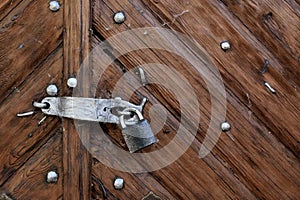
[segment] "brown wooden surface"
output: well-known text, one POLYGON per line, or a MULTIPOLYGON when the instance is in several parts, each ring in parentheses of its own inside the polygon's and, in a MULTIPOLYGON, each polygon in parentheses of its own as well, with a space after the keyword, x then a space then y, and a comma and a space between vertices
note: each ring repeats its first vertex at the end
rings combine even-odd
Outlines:
MULTIPOLYGON (((64 35, 64 64, 63 73, 64 87, 66 91, 64 95, 71 95, 71 88, 66 88, 66 84, 69 77, 74 77, 79 69, 82 62, 88 53, 89 51, 89 34, 90 6, 89 1, 79 0, 64 0, 64 22, 65 26, 64 35)), ((64 199, 89 199, 90 193, 90 156, 88 152, 82 144, 72 121, 68 120, 62 122, 64 127, 63 148, 64 180, 64 199)))
MULTIPOLYGON (((273 33, 260 24, 264 13, 268 13, 271 8, 275 9, 272 3, 265 2, 259 6, 260 12, 253 11, 247 16, 252 23, 248 25, 238 16, 244 9, 236 9, 235 13, 221 1, 188 1, 137 1, 99 1, 95 0, 93 10, 93 28, 95 35, 95 45, 99 41, 125 30, 148 26, 167 27, 180 31, 196 39, 208 52, 221 73, 227 90, 228 100, 227 120, 234 126, 229 135, 222 135, 212 154, 201 161, 198 157, 197 152, 202 141, 209 121, 209 102, 205 97, 207 92, 204 84, 194 84, 202 105, 201 116, 204 116, 197 138, 193 145, 178 161, 163 169, 150 173, 152 184, 147 184, 142 176, 114 171, 107 173, 108 168, 99 163, 93 165, 93 174, 106 185, 110 199, 140 199, 151 191, 166 199, 224 199, 235 198, 254 199, 258 198, 277 199, 299 199, 299 135, 300 131, 298 123, 299 113, 299 94, 298 90, 299 82, 299 64, 297 60, 299 43, 296 35, 299 35, 299 17, 295 17, 295 12, 291 9, 285 9, 278 11, 273 11, 273 18, 284 18, 280 23, 284 24, 291 19, 291 33, 282 30, 283 37, 287 38, 284 43, 281 38, 274 38, 273 33), (112 188, 111 181, 116 175, 123 177, 131 184, 119 192, 112 188), (112 20, 113 13, 119 10, 124 11, 127 15, 126 23, 120 25, 114 24, 112 20), (223 52, 218 45, 222 40, 229 40, 233 47, 229 52, 223 52), (271 62, 271 66, 265 75, 259 74, 265 58, 271 62), (264 80, 269 82, 277 91, 277 95, 272 95, 263 85, 264 80), (163 190, 155 185, 163 186, 168 192, 163 190), (293 53, 287 52, 289 48, 293 49, 293 53), (290 16, 287 19, 281 16, 290 16)), ((107 80, 111 80, 98 86, 100 96, 107 95, 114 86, 114 82, 122 75, 119 68, 127 70, 144 63, 163 63, 169 66, 173 66, 185 73, 178 63, 189 66, 181 60, 167 53, 147 50, 130 53, 118 59, 114 70, 107 72, 107 80)), ((138 91, 141 95, 147 96, 153 104, 159 102, 169 110, 178 110, 178 105, 168 101, 164 101, 164 97, 160 95, 161 89, 153 86, 148 86, 138 91)), ((172 132, 177 130, 171 125, 176 123, 176 114, 168 113, 169 120, 166 125, 172 132)), ((116 141, 120 141, 120 131, 109 126, 108 130, 116 141)), ((161 137, 162 131, 158 135, 160 142, 156 146, 163 145, 166 138, 161 137)), ((191 73, 188 77, 191 82, 198 79, 191 73)), ((283 2, 281 6, 289 7, 288 2, 283 2)), ((275 29, 269 25, 268 29, 275 29)), ((244 4, 251 3, 247 0, 244 4)))
POLYGON ((62 48, 63 34, 63 16, 61 12, 52 13, 48 7, 48 2, 43 0, 36 1, 2 1, 1 6, 0 57, 1 79, 0 83, 1 87, 0 108, 1 115, 0 148, 1 153, 0 156, 0 193, 4 192, 14 199, 58 199, 62 197, 63 193, 62 186, 62 177, 63 172, 62 163, 62 127, 59 119, 48 117, 42 125, 38 127, 38 122, 44 117, 41 113, 25 118, 19 118, 15 115, 22 112, 34 110, 32 106, 32 101, 38 101, 42 98, 47 95, 45 90, 49 83, 54 83, 59 86, 62 85, 62 78, 63 54, 62 48), (56 184, 47 184, 46 179, 47 173, 52 170, 58 171, 59 179, 56 184))
MULTIPOLYGON (((0 5, 0 109, 1 116, 0 131, 0 194, 4 192, 13 199, 141 199, 151 191, 163 199, 300 199, 300 128, 299 124, 300 106, 299 102, 300 70, 299 66, 300 50, 300 6, 298 0, 235 1, 219 0, 191 1, 161 0, 68 0, 60 1, 63 7, 57 12, 51 12, 48 8, 49 0, 1 0, 0 5), (162 169, 152 172, 135 174, 122 172, 109 168, 90 155, 80 141, 72 120, 50 117, 40 126, 36 125, 43 116, 40 112, 30 117, 19 118, 15 115, 20 112, 33 110, 32 101, 38 101, 47 96, 45 90, 49 83, 55 83, 59 88, 58 96, 72 96, 72 90, 65 85, 68 77, 77 75, 80 65, 89 53, 91 47, 95 47, 98 43, 120 32, 141 27, 161 27, 173 29, 194 38, 206 50, 221 73, 226 88, 227 98, 227 119, 233 128, 228 134, 223 133, 213 151, 203 159, 198 157, 199 148, 205 136, 210 120, 210 97, 205 82, 190 66, 187 61, 170 53, 158 50, 147 50, 131 52, 117 59, 98 82, 97 97, 110 98, 116 83, 124 73, 138 65, 149 63, 160 63, 173 67, 188 79, 193 86, 201 105, 199 111, 201 115, 198 132, 192 145, 177 161, 162 169), (56 170, 60 176, 56 184, 47 184, 46 177, 49 170, 56 170), (121 9, 126 15, 126 22, 120 25, 113 22, 113 14, 121 9), (116 176, 124 177, 126 187, 122 190, 114 190, 113 181, 116 176), (225 52, 220 49, 220 41, 229 40, 232 46, 231 50, 225 52), (267 72, 263 75, 259 73, 264 63, 264 59, 268 59, 271 64, 267 72), (278 92, 274 95, 263 86, 265 80, 278 92)), ((151 105, 159 103, 167 110, 168 118, 162 129, 157 135, 160 142, 147 148, 141 152, 153 151, 166 145, 175 136, 180 120, 180 108, 172 93, 157 85, 148 85, 141 88, 132 96, 131 101, 137 105, 141 97, 145 96, 149 99, 144 112, 145 118, 160 123, 159 119, 149 119, 151 105), (163 133, 166 129, 170 130, 169 134, 163 133)), ((101 124, 104 130, 119 147, 127 150, 119 128, 115 125, 101 124)), ((89 137, 89 130, 84 130, 87 136, 85 140, 96 141, 97 138, 89 137)), ((96 54, 91 61, 95 69, 98 61, 96 54)), ((109 56, 114 56, 116 52, 110 48, 109 56)))

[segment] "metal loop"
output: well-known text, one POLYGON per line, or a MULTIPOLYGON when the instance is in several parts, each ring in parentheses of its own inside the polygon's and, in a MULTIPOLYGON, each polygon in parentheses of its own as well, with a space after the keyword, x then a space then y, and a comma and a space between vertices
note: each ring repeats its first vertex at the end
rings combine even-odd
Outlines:
POLYGON ((44 103, 37 102, 33 102, 33 106, 37 108, 41 108, 42 109, 43 108, 47 108, 48 106, 48 104, 44 103))
POLYGON ((127 116, 131 116, 133 113, 129 111, 118 111, 118 115, 122 116, 121 115, 127 116))
MULTIPOLYGON (((123 112, 127 114, 127 112, 132 112, 136 114, 138 116, 139 120, 140 121, 144 119, 144 118, 141 112, 138 110, 134 108, 128 108, 124 109, 121 113, 120 111, 121 114, 123 112)), ((118 118, 120 119, 120 124, 122 128, 122 129, 126 128, 126 125, 124 117, 126 115, 122 115, 118 118)))

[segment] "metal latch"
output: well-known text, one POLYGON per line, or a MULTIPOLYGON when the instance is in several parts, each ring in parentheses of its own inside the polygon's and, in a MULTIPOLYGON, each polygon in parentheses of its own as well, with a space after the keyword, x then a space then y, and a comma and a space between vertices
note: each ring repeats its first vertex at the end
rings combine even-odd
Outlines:
MULTIPOLYGON (((67 118, 89 121, 101 122, 106 123, 112 123, 119 124, 120 122, 119 117, 124 114, 129 115, 132 113, 128 112, 127 114, 123 112, 126 108, 133 108, 141 112, 147 100, 146 98, 143 99, 140 105, 136 105, 117 97, 114 99, 100 99, 94 98, 72 97, 46 97, 40 102, 34 102, 33 105, 34 107, 41 108, 42 112, 48 115, 52 115, 67 118)), ((135 115, 129 119, 125 120, 127 124, 134 124, 139 120, 135 115)))

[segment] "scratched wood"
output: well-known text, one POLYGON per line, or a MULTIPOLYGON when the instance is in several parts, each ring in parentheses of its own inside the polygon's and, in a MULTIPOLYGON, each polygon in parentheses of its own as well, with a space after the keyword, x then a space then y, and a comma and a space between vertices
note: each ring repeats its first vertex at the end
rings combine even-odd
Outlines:
MULTIPOLYGON (((299 124, 299 60, 300 6, 297 0, 256 1, 252 0, 242 1, 212 0, 199 1, 153 0, 123 0, 119 1, 99 0, 60 0, 62 7, 58 12, 51 12, 48 8, 49 0, 1 0, 0 5, 0 112, 2 116, 0 126, 0 194, 4 193, 13 199, 141 199, 151 192, 164 199, 300 199, 299 124), (95 127, 80 128, 80 133, 74 121, 49 116, 41 126, 36 125, 43 115, 39 112, 32 116, 24 118, 15 117, 17 113, 32 110, 32 101, 39 101, 47 96, 45 89, 49 83, 55 83, 59 89, 58 96, 72 96, 72 89, 66 86, 67 78, 79 75, 79 69, 84 60, 92 67, 92 71, 83 71, 85 77, 79 84, 82 96, 88 96, 92 88, 96 86, 96 97, 109 98, 132 91, 134 86, 140 81, 138 74, 133 73, 128 82, 124 75, 137 66, 150 63, 158 63, 173 67, 190 82, 200 104, 199 110, 190 108, 188 115, 198 112, 202 115, 195 140, 181 157, 167 167, 151 172, 134 174, 113 169, 101 163, 109 158, 96 159, 95 153, 106 150, 101 148, 103 143, 95 127), (230 132, 222 134, 212 152, 203 159, 199 158, 199 148, 204 140, 211 118, 211 103, 210 96, 206 83, 188 61, 169 52, 156 49, 146 49, 130 52, 116 59, 117 48, 106 47, 105 55, 111 58, 116 58, 106 71, 102 77, 95 77, 98 68, 104 61, 98 58, 97 51, 89 60, 85 60, 90 53, 91 47, 95 48, 102 42, 115 34, 141 27, 162 27, 178 31, 191 37, 201 45, 220 72, 226 89, 227 103, 227 119, 232 127, 230 132), (50 184, 46 183, 46 173, 52 169, 59 173, 58 183, 50 184), (123 11, 127 17, 125 23, 116 25, 113 21, 113 14, 118 11, 123 11), (113 188, 113 179, 121 176, 125 181, 125 186, 121 191, 113 188), (229 40, 232 48, 225 52, 220 49, 220 41, 229 40), (260 74, 265 59, 271 62, 266 74, 260 74), (264 87, 264 81, 268 82, 277 91, 274 95, 264 87), (96 144, 93 149, 85 149, 96 144)), ((142 150, 142 154, 163 148, 175 138, 182 117, 180 103, 173 92, 157 84, 151 84, 137 89, 129 98, 132 103, 139 104, 142 97, 149 98, 144 110, 144 117, 149 120, 159 142, 142 150), (161 109, 165 110, 166 116, 157 115, 161 109)), ((99 124, 107 137, 121 149, 128 151, 119 126, 112 124, 99 124)), ((185 104, 189 103, 189 97, 178 83, 174 83, 184 97, 185 104)), ((143 38, 136 37, 130 42, 137 43, 146 41, 147 32, 143 38)), ((116 165, 126 165, 121 158, 116 157, 116 165)), ((177 151, 185 141, 179 139, 177 151)), ((186 126, 184 132, 189 135, 193 134, 186 126)), ((183 40, 181 45, 194 48, 183 40)), ((165 76, 154 72, 148 75, 165 76)), ((169 38, 165 38, 169 42, 176 44, 169 38)))
POLYGON ((1 149, 1 171, 2 171, 0 180, 2 184, 38 150, 43 143, 51 137, 51 134, 46 134, 49 132, 56 126, 58 125, 58 119, 50 118, 42 126, 38 127, 38 121, 42 119, 43 115, 41 113, 27 118, 18 118, 16 114, 35 109, 31 105, 33 100, 39 100, 46 95, 45 88, 50 83, 60 84, 61 74, 59 75, 60 70, 59 66, 62 66, 62 51, 60 47, 57 52, 45 61, 44 65, 35 73, 35 78, 33 75, 27 78, 25 82, 12 93, 9 98, 2 103, 1 108, 2 117, 1 120, 1 134, 3 137, 0 143, 1 149), (10 148, 6 148, 6 146, 10 146, 10 148))
MULTIPOLYGON (((184 155, 174 163, 163 169, 150 173, 153 185, 149 184, 137 175, 124 173, 111 169, 109 174, 107 167, 99 162, 94 163, 93 175, 101 181, 109 199, 140 199, 150 191, 169 199, 245 198, 249 199, 264 198, 268 199, 279 198, 287 199, 299 198, 299 169, 299 129, 298 122, 299 110, 296 105, 299 98, 298 88, 299 84, 296 74, 300 72, 294 59, 298 54, 284 55, 286 50, 281 47, 282 43, 273 41, 264 41, 260 43, 261 36, 255 34, 241 23, 237 18, 221 1, 204 1, 200 4, 196 1, 185 2, 175 1, 128 1, 116 2, 95 0, 93 10, 93 21, 94 41, 95 47, 98 42, 125 30, 148 26, 164 26, 183 32, 196 39, 206 49, 221 73, 226 87, 228 98, 227 120, 232 124, 233 128, 228 135, 222 135, 212 153, 202 160, 197 155, 201 143, 205 135, 205 131, 209 121, 209 102, 204 98, 199 98, 205 109, 200 111, 203 117, 197 139, 184 155), (113 190, 112 182, 115 176, 123 176, 131 185, 120 191, 113 190), (126 22, 121 25, 114 24, 112 20, 113 13, 119 10, 126 12, 126 22), (263 65, 264 58, 268 58, 273 66, 262 77, 259 73, 263 65), (233 47, 229 52, 223 52, 218 45, 222 40, 229 40, 233 47), (273 95, 263 87, 263 80, 267 81, 277 89, 277 95, 273 95), (158 184, 163 186, 168 192, 152 187, 158 184), (274 47, 269 47, 267 43, 272 43, 274 47), (286 113, 279 112, 284 109, 286 113), (278 49, 273 49, 276 44, 278 49), (131 192, 136 189, 136 193, 131 192)), ((122 70, 127 71, 140 64, 152 62, 157 63, 161 62, 174 67, 184 73, 183 69, 178 65, 187 63, 164 52, 159 52, 144 50, 130 53, 119 58, 112 69, 108 70, 102 81, 98 86, 98 96, 110 96, 116 82, 122 75, 122 70)), ((177 104, 171 101, 164 101, 160 87, 147 86, 138 90, 131 100, 137 103, 139 96, 148 96, 150 104, 161 103, 170 111, 179 109, 177 104)), ((114 141, 120 147, 126 149, 118 128, 114 126, 108 126, 106 130, 114 141)), ((199 94, 206 94, 205 84, 197 82, 197 77, 190 74, 189 79, 193 84, 199 94)), ((168 112, 170 119, 165 125, 172 132, 176 132, 176 114, 168 112)), ((284 37, 288 37, 292 47, 297 51, 297 29, 292 34, 284 33, 284 37)), ((163 131, 157 134, 161 142, 147 149, 151 151, 164 145, 167 138, 160 137, 163 131)), ((292 9, 280 10, 282 16, 287 15, 294 16, 292 9)), ((94 191, 93 195, 100 198, 103 190, 99 189, 94 191)), ((296 24, 298 19, 294 18, 292 24, 296 24)), ((146 107, 144 116, 148 116, 146 107)), ((273 38, 271 33, 267 39, 273 38)), ((110 54, 115 54, 112 48, 110 54)), ((98 183, 94 181, 94 188, 98 183)))
POLYGON ((62 161, 62 127, 57 127, 52 129, 54 137, 50 139, 19 169, 9 181, 5 183, 3 187, 4 191, 9 191, 9 195, 10 195, 15 199, 51 199, 55 200, 61 198, 63 194, 62 185, 63 180, 60 176, 63 174, 62 161), (53 171, 57 172, 59 176, 57 183, 53 184, 53 183, 50 184, 46 182, 47 171, 53 171))
MULTIPOLYGON (((63 78, 65 84, 68 78, 77 74, 81 64, 89 52, 89 35, 90 5, 89 1, 79 0, 64 0, 64 23, 65 27, 64 42, 64 59, 63 78)), ((64 131, 63 138, 64 185, 64 192, 63 199, 89 199, 90 193, 90 156, 88 152, 82 144, 73 122, 69 120, 63 122, 64 131)), ((64 84, 65 95, 71 95, 71 89, 64 84)), ((82 130, 87 132, 89 130, 82 130)))
MULTIPOLYGON (((210 55, 217 58, 216 63, 220 65, 219 69, 223 76, 223 80, 232 82, 226 86, 239 91, 235 93, 241 100, 242 98, 245 105, 249 104, 247 94, 251 96, 252 104, 250 109, 254 111, 262 121, 266 123, 272 131, 279 139, 299 157, 299 148, 297 142, 299 139, 299 126, 297 126, 297 113, 299 110, 294 106, 297 105, 299 80, 292 75, 289 77, 295 83, 290 85, 288 81, 282 80, 285 73, 275 69, 293 69, 297 70, 298 63, 293 62, 293 59, 282 59, 291 62, 287 65, 280 65, 275 68, 275 63, 270 69, 268 73, 261 77, 258 72, 262 68, 262 64, 263 57, 256 52, 266 52, 266 48, 262 49, 251 43, 245 41, 244 35, 239 34, 239 26, 235 27, 225 20, 218 8, 223 6, 216 3, 203 3, 199 6, 196 1, 193 6, 189 5, 188 8, 181 3, 171 2, 178 6, 171 11, 171 17, 177 13, 182 13, 178 10, 184 10, 189 9, 190 12, 199 12, 205 8, 206 15, 203 16, 207 18, 213 14, 213 18, 208 25, 205 20, 201 20, 201 18, 191 19, 190 14, 187 13, 174 21, 182 24, 188 34, 194 33, 193 36, 199 39, 200 43, 204 44, 204 48, 215 48, 208 51, 210 55), (228 56, 218 49, 218 43, 225 39, 231 40, 233 48, 228 56), (276 89, 278 93, 276 97, 267 93, 263 85, 263 81, 267 81, 276 89), (202 30, 208 27, 209 35, 196 30, 202 30), (284 113, 279 114, 279 110, 289 110, 284 117, 284 113), (244 54, 234 53, 234 48, 237 51, 248 52, 244 54), (222 27, 214 27, 214 24, 222 24, 222 27), (253 88, 263 93, 252 92, 253 88), (283 102, 292 102, 289 106, 283 102), (191 23, 196 25, 190 27, 191 23), (281 127, 276 125, 282 123, 281 127), (232 77, 232 73, 237 76, 232 77), (233 83, 238 81, 238 85, 233 83), (243 74, 247 74, 246 78, 243 74), (260 94, 259 98, 256 94, 260 94), (279 79, 283 81, 278 82, 279 79), (262 100, 262 94, 264 99, 262 100), (194 21, 189 21, 194 19, 194 21), (239 79, 235 77, 240 77, 239 79)), ((168 23, 172 22, 171 18, 168 23)))
POLYGON ((48 5, 48 1, 39 0, 37 1, 2 1, 0 6, 1 14, 1 29, 0 33, 1 47, 0 65, 1 69, 1 104, 0 109, 1 115, 0 147, 1 151, 0 162, 0 192, 5 193, 13 199, 57 199, 62 197, 63 193, 62 177, 63 173, 62 162, 62 129, 59 118, 47 117, 43 124, 38 127, 38 122, 44 117, 42 113, 32 107, 32 101, 40 101, 43 97, 47 96, 45 89, 51 82, 58 86, 62 85, 63 53, 62 37, 63 31, 63 16, 61 12, 54 13, 49 10, 48 5), (59 179, 57 183, 49 185, 46 181, 47 172, 51 170, 56 170, 59 174, 59 179), (35 110, 37 114, 24 118, 18 118, 15 114, 35 110), (51 197, 48 195, 52 193, 51 197))
POLYGON ((297 70, 297 64, 300 53, 300 43, 298 37, 300 33, 300 26, 299 28, 300 20, 299 13, 293 11, 293 8, 299 10, 299 4, 295 3, 295 1, 279 1, 275 3, 271 1, 258 2, 252 1, 227 1, 222 1, 245 25, 254 35, 260 41, 261 41, 283 65, 288 65, 291 67, 284 67, 282 73, 287 75, 288 78, 294 77, 295 81, 299 84, 299 70, 297 70), (285 30, 288 26, 288 31, 285 30))
POLYGON ((0 40, 1 44, 0 56, 1 78, 0 85, 1 83, 1 102, 20 84, 25 80, 27 76, 35 70, 44 60, 52 52, 62 43, 62 13, 60 12, 52 13, 48 8, 48 2, 43 0, 37 1, 23 1, 4 18, 1 22, 0 40), (38 18, 41 20, 36 20, 38 18))
POLYGON ((2 2, 1 0, 0 7, 0 18, 1 20, 18 5, 21 1, 21 0, 14 1, 10 0, 3 0, 2 2))

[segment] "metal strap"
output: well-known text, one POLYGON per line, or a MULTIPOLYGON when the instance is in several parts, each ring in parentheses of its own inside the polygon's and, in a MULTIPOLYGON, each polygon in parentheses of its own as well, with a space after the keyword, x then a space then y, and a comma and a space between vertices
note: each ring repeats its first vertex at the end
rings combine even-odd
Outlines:
MULTIPOLYGON (((42 112, 48 115, 53 115, 68 118, 88 121, 92 121, 108 123, 114 123, 118 124, 120 123, 118 111, 122 111, 127 108, 132 108, 136 109, 140 112, 142 112, 144 104, 146 103, 145 97, 140 105, 136 105, 123 100, 119 98, 113 99, 100 99, 77 97, 45 97, 40 104, 35 104, 35 107, 47 105, 48 108, 42 107, 42 112), (114 108, 116 110, 116 114, 112 114, 114 108)), ((128 120, 127 123, 135 123, 139 120, 135 117, 128 120)))

